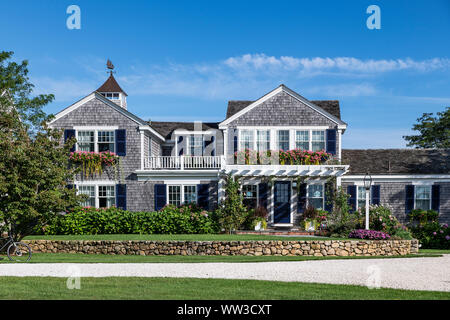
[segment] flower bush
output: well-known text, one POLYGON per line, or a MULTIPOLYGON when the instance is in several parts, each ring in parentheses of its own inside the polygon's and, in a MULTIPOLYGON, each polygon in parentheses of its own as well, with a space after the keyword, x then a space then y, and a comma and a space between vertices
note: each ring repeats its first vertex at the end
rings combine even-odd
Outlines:
POLYGON ((350 238, 366 239, 375 240, 385 240, 390 239, 390 235, 386 233, 380 231, 370 230, 360 229, 356 229, 358 230, 354 230, 347 236, 350 238))
POLYGON ((54 219, 49 225, 45 226, 41 233, 48 235, 72 235, 109 234, 192 234, 217 233, 219 229, 214 213, 210 213, 194 205, 185 205, 178 207, 172 205, 168 205, 156 212, 134 212, 122 210, 114 207, 102 209, 85 207, 78 207, 69 212, 54 219))
POLYGON ((74 163, 81 164, 82 170, 85 174, 86 177, 96 174, 101 175, 103 170, 103 166, 113 166, 118 164, 119 158, 115 153, 109 151, 99 152, 75 151, 77 152, 71 152, 69 156, 70 161, 74 163))
POLYGON ((422 210, 416 209, 411 212, 409 216, 410 218, 410 228, 414 237, 418 239, 422 246, 422 248, 437 249, 450 249, 450 231, 446 223, 443 224, 439 223, 438 219, 439 213, 433 210, 422 210))
POLYGON ((235 152, 234 157, 235 163, 242 164, 270 164, 293 165, 318 165, 323 163, 332 158, 332 155, 323 151, 313 151, 297 149, 283 151, 285 150, 270 150, 258 152, 250 149, 246 149, 244 150, 235 152))

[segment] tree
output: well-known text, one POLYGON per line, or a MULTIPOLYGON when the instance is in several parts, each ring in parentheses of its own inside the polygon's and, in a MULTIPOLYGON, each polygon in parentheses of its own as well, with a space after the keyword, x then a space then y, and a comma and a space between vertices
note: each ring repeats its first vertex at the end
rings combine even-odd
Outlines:
POLYGON ((450 107, 447 107, 445 111, 441 112, 437 112, 437 116, 433 118, 433 113, 424 113, 421 117, 417 119, 418 123, 413 125, 413 131, 419 131, 420 135, 402 136, 408 142, 407 146, 411 146, 417 148, 450 148, 450 107))
POLYGON ((240 186, 238 177, 234 177, 230 174, 226 176, 225 183, 225 198, 219 205, 218 212, 219 222, 226 231, 230 233, 234 230, 238 229, 244 222, 248 215, 248 211, 247 207, 243 203, 243 198, 240 192, 240 186))
POLYGON ((76 206, 83 197, 75 195, 75 190, 67 188, 67 181, 72 179, 77 169, 70 168, 68 155, 70 147, 75 142, 72 138, 64 146, 60 146, 62 131, 47 127, 47 121, 52 118, 42 111, 42 107, 53 100, 53 95, 40 95, 36 97, 30 97, 33 87, 28 78, 27 60, 20 64, 10 61, 13 52, 0 52, 0 227, 1 231, 9 231, 14 238, 18 240, 31 233, 37 228, 42 227, 60 213, 66 211, 68 207, 76 206))

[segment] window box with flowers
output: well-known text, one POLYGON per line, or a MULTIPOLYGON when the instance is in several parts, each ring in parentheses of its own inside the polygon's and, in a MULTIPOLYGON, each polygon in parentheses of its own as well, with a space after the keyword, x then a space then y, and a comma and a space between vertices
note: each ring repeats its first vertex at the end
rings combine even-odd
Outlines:
POLYGON ((80 165, 83 173, 86 178, 96 175, 101 175, 105 167, 113 167, 116 174, 120 165, 120 160, 119 156, 114 153, 109 151, 100 152, 76 151, 70 153, 69 158, 72 163, 80 165))

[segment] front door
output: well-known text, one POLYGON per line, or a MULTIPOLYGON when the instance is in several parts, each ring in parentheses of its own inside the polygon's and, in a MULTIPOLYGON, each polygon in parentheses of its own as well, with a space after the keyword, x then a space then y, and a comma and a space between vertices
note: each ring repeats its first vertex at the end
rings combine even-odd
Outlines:
POLYGON ((291 187, 291 182, 287 181, 276 181, 274 185, 274 223, 290 223, 290 206, 291 190, 290 185, 291 187))

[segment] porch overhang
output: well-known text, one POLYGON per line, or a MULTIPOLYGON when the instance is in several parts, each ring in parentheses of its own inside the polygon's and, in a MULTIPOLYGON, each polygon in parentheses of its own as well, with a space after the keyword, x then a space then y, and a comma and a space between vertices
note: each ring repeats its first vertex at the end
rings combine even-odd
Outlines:
POLYGON ((242 176, 257 177, 271 176, 280 177, 295 177, 299 176, 314 177, 329 177, 331 176, 340 177, 348 172, 349 165, 227 165, 222 173, 242 176))

